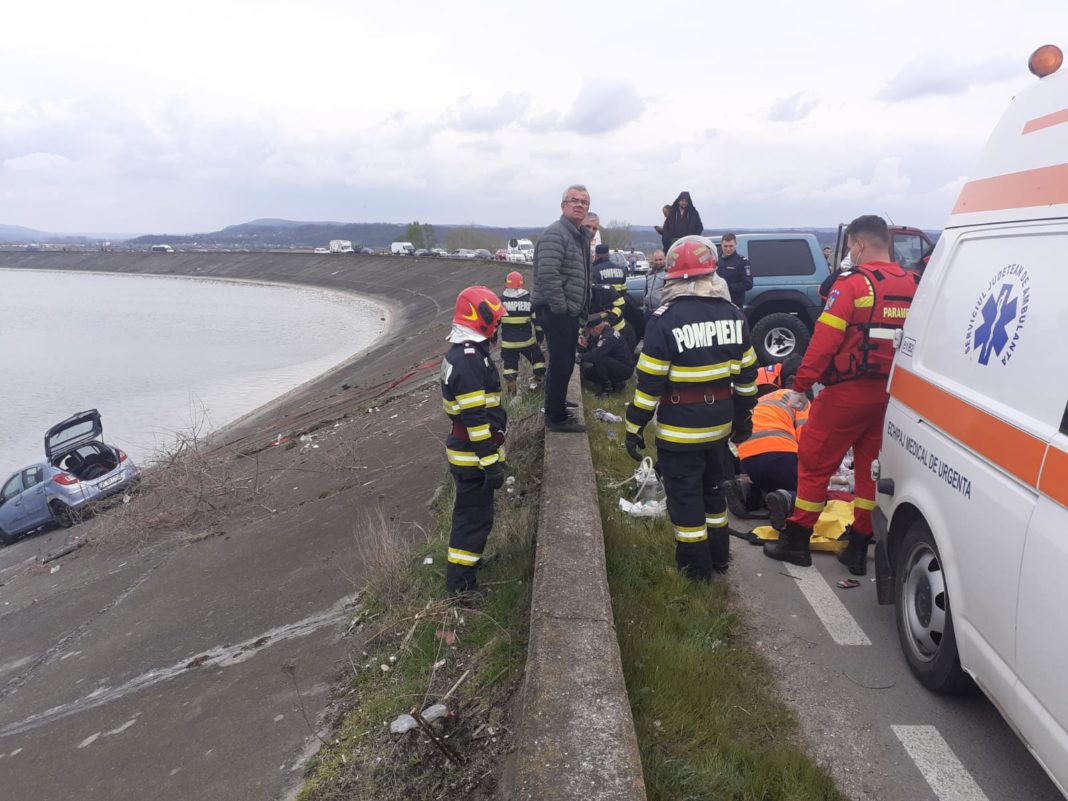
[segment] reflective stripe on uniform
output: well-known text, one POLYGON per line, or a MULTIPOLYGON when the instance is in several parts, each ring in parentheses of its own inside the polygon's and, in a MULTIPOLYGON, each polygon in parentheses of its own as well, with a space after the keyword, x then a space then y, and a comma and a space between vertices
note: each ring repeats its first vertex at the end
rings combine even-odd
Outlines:
POLYGON ((500 344, 502 349, 517 349, 527 347, 536 343, 536 339, 532 337, 524 341, 514 341, 502 340, 500 344))
POLYGON ((627 433, 640 434, 643 428, 637 424, 628 420, 625 422, 625 426, 627 433))
POLYGON ((855 508, 871 511, 875 509, 877 504, 875 500, 871 500, 855 496, 854 501, 855 508))
POLYGON ((545 362, 541 361, 532 363, 532 370, 544 369, 546 366, 545 362))
POLYGON ((499 452, 495 452, 487 456, 479 458, 478 461, 479 466, 483 468, 490 466, 496 463, 500 460, 501 456, 499 452))
MULTIPOLYGON (((753 347, 750 347, 743 355, 740 363, 741 367, 747 367, 757 363, 757 356, 753 347)), ((736 368, 733 372, 739 372, 736 368)))
POLYGON ((870 295, 854 299, 854 307, 859 308, 870 308, 874 307, 874 298, 871 294, 870 295))
POLYGON ((671 367, 670 362, 653 357, 643 353, 639 357, 637 364, 637 369, 654 376, 661 376, 666 375, 671 367))
POLYGON ((728 519, 726 513, 715 515, 706 514, 705 519, 706 527, 717 528, 726 526, 728 523, 728 519))
POLYGON ((518 369, 512 368, 503 368, 503 374, 506 378, 513 377, 518 375, 518 369))
POLYGON ((626 326, 626 320, 622 319, 619 322, 613 325, 614 330, 618 331, 622 331, 626 326))
POLYGON ((675 537, 677 541, 684 542, 697 542, 707 540, 708 535, 706 525, 700 525, 702 526, 690 527, 675 526, 675 537))
POLYGON ((752 434, 746 441, 750 442, 768 438, 781 438, 795 443, 795 437, 786 431, 775 429, 769 429, 752 434))
POLYGON ((730 435, 733 425, 729 423, 711 427, 691 428, 666 425, 657 421, 656 428, 656 436, 666 441, 685 444, 696 444, 717 441, 730 435))
POLYGON ((485 404, 487 408, 499 407, 501 402, 501 392, 487 392, 485 395, 485 404))
POLYGON ((456 401, 462 409, 468 409, 484 405, 486 404, 486 394, 482 389, 477 391, 463 394, 456 397, 456 401))
POLYGON ((644 392, 636 388, 633 401, 635 406, 641 409, 650 411, 655 410, 658 402, 657 397, 644 392))
POLYGON ((901 328, 886 328, 873 326, 868 329, 867 334, 870 339, 893 340, 897 332, 901 328))
POLYGON ((822 512, 825 506, 825 502, 815 502, 807 501, 799 497, 795 498, 795 506, 805 511, 818 513, 822 512))
POLYGON ((481 425, 467 428, 469 439, 472 441, 482 441, 490 438, 491 436, 489 423, 481 425))
POLYGON ((443 407, 445 412, 452 415, 459 414, 461 410, 461 408, 459 404, 443 398, 443 407))
POLYGON ((746 396, 756 395, 758 389, 756 383, 743 384, 734 384, 734 392, 739 395, 746 396))
POLYGON ((446 448, 447 461, 451 464, 463 467, 479 467, 479 458, 476 453, 468 451, 459 451, 446 448))
POLYGON ((509 314, 500 320, 500 323, 509 325, 524 324, 530 322, 531 319, 530 315, 524 316, 516 316, 509 314))
POLYGON ((817 323, 823 323, 841 331, 845 331, 848 325, 847 321, 825 311, 820 316, 817 320, 817 323))
POLYGON ((456 548, 449 547, 448 552, 447 561, 451 563, 467 566, 477 565, 481 558, 481 554, 456 548))
POLYGON ((728 361, 723 363, 693 366, 670 365, 668 373, 669 381, 676 383, 705 383, 729 377, 734 372, 740 372, 740 368, 735 370, 734 365, 739 363, 732 361, 728 361))

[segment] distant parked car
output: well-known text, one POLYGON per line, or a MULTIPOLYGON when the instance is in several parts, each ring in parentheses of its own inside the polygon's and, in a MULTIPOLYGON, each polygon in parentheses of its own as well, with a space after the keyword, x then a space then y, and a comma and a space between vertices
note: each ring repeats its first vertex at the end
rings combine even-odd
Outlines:
POLYGON ((313 252, 316 254, 329 254, 329 249, 325 247, 316 247, 313 252))
POLYGON ((475 251, 468 249, 461 249, 454 250, 450 255, 450 258, 465 259, 475 259, 475 251))
POLYGON ((92 409, 75 415, 51 428, 45 435, 45 460, 21 469, 8 477, 0 487, 0 544, 6 544, 19 535, 50 524, 68 528, 75 522, 78 512, 90 504, 123 491, 139 480, 140 471, 131 459, 120 449, 104 443, 101 438, 102 426, 99 411, 92 409))
POLYGON ((415 250, 412 255, 419 257, 425 257, 430 255, 429 251, 425 249, 421 248, 415 250))
POLYGON ((498 261, 508 261, 508 254, 507 250, 502 248, 497 250, 494 255, 494 258, 498 261))
POLYGON ((376 251, 373 249, 368 247, 364 247, 357 251, 361 254, 366 255, 375 255, 376 251))
POLYGON ((449 257, 448 251, 442 248, 434 248, 430 250, 434 255, 443 258, 449 257))
POLYGON ((486 249, 476 249, 474 252, 474 258, 484 260, 491 260, 494 258, 490 251, 486 249))

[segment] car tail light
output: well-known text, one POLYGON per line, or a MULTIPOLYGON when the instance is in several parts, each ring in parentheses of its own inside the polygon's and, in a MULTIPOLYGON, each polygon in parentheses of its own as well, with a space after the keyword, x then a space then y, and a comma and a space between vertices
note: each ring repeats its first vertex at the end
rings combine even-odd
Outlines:
POLYGON ((119 460, 119 463, 126 461, 128 457, 121 449, 116 448, 115 450, 119 460))
POLYGON ((70 486, 79 483, 79 479, 75 476, 66 472, 62 472, 54 476, 52 480, 56 483, 65 486, 70 486))

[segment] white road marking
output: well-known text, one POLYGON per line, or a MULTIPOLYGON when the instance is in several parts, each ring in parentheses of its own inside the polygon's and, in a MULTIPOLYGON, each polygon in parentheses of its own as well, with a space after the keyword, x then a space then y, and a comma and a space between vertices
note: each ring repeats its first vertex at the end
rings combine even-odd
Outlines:
POLYGON ((986 796, 934 726, 926 725, 891 725, 892 729, 937 797, 942 801, 989 801, 986 796))
POLYGON ((832 590, 818 570, 814 567, 805 568, 788 563, 784 563, 789 574, 796 579, 800 590, 836 644, 854 646, 871 645, 871 641, 832 590))

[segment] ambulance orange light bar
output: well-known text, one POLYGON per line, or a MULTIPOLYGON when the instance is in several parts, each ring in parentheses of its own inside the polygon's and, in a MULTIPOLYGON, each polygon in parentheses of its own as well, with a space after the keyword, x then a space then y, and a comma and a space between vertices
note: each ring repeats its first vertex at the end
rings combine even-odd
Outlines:
POLYGON ((1044 45, 1035 50, 1030 57, 1028 64, 1030 71, 1039 78, 1043 78, 1053 74, 1063 65, 1063 54, 1060 48, 1054 45, 1044 45))

